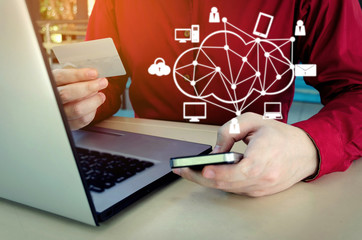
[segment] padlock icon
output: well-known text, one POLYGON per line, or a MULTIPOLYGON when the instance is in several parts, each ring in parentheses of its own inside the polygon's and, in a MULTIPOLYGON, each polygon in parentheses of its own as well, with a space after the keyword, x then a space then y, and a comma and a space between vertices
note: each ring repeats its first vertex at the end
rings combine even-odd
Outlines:
POLYGON ((154 75, 161 76, 165 76, 170 74, 171 70, 169 66, 167 66, 163 58, 156 58, 154 62, 148 69, 149 74, 154 75))

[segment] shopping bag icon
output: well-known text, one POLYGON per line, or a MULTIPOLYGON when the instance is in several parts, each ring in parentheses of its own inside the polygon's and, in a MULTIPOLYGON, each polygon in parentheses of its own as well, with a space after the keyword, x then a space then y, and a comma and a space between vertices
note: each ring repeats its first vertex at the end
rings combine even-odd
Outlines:
POLYGON ((296 64, 295 67, 295 76, 304 77, 316 77, 317 75, 317 65, 315 64, 296 64))

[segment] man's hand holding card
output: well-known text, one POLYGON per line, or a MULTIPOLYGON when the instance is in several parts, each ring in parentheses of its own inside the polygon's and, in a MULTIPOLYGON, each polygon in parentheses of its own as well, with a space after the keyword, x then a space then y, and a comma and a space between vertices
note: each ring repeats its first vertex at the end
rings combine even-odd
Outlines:
POLYGON ((84 42, 55 47, 53 50, 57 58, 63 69, 57 69, 53 71, 54 77, 64 106, 64 110, 67 116, 69 125, 73 130, 81 128, 89 124, 94 119, 97 109, 106 101, 106 96, 100 91, 108 86, 108 81, 106 77, 125 75, 126 72, 111 38, 97 40, 84 42))

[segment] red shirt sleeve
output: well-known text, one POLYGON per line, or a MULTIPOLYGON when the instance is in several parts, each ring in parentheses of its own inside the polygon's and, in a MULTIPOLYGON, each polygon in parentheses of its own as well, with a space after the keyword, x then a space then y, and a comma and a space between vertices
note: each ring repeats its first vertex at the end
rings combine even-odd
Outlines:
MULTIPOLYGON (((125 66, 127 73, 127 67, 123 61, 121 52, 120 47, 120 43, 117 29, 117 25, 114 12, 114 2, 110 0, 104 0, 102 1, 96 1, 91 15, 89 20, 87 32, 86 36, 86 40, 91 40, 111 37, 121 57, 122 61, 125 66)), ((121 102, 121 95, 123 92, 127 83, 128 75, 122 76, 108 78, 109 84, 107 88, 101 91, 106 95, 106 99, 105 103, 98 108, 95 118, 92 123, 96 123, 104 119, 113 115, 120 108, 121 102)))
POLYGON ((305 78, 306 83, 315 87, 320 93, 322 102, 325 106, 320 112, 308 120, 294 124, 308 133, 313 140, 320 153, 320 164, 318 173, 315 179, 332 172, 345 170, 351 165, 352 161, 361 157, 362 139, 362 35, 362 12, 357 0, 338 0, 332 1, 310 0, 301 4, 299 19, 304 20, 307 30, 307 36, 298 39, 298 54, 301 62, 318 64, 318 76, 314 78, 305 78))

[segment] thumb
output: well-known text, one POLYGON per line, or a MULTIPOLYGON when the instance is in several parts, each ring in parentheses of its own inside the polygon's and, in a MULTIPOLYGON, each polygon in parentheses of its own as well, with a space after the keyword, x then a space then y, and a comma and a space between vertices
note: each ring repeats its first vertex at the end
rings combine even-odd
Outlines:
POLYGON ((262 126, 262 119, 261 115, 256 114, 252 113, 245 113, 237 118, 238 122, 236 123, 239 125, 240 131, 239 133, 230 133, 230 125, 232 122, 230 121, 226 123, 221 127, 220 127, 218 131, 216 145, 211 153, 218 153, 229 152, 233 146, 235 142, 237 142, 245 138, 262 126))

